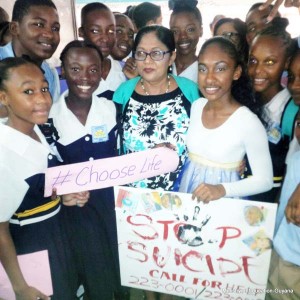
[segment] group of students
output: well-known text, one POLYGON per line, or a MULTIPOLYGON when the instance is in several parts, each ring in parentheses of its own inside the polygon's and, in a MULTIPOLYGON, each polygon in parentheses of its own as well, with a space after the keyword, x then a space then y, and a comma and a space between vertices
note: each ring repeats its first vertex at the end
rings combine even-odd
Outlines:
MULTIPOLYGON (((58 75, 45 61, 51 57, 59 44, 59 20, 55 4, 50 0, 15 0, 10 27, 12 42, 0 48, 0 112, 4 118, 0 125, 0 208, 0 260, 10 279, 17 299, 49 299, 46 295, 26 283, 17 260, 17 255, 48 249, 53 285, 52 299, 75 299, 78 287, 83 285, 86 299, 126 299, 129 291, 120 286, 118 252, 113 190, 109 188, 66 195, 59 197, 54 189, 51 197, 43 197, 44 174, 47 167, 116 156, 161 146, 168 147, 179 153, 180 162, 176 171, 131 183, 134 187, 191 193, 194 200, 207 202, 224 197, 234 197, 275 202, 285 169, 286 155, 293 137, 299 141, 300 117, 297 113, 299 104, 299 66, 300 52, 286 30, 286 20, 279 17, 268 23, 264 22, 271 10, 271 5, 261 11, 261 3, 252 7, 246 17, 247 48, 236 43, 241 37, 235 24, 241 23, 228 17, 215 26, 215 37, 205 41, 198 56, 196 48, 202 33, 202 19, 196 1, 169 1, 172 9, 169 29, 155 23, 161 23, 161 15, 143 24, 135 24, 138 30, 134 40, 133 35, 135 28, 129 17, 113 12, 103 3, 93 2, 83 7, 81 14, 80 41, 69 42, 60 55, 62 77, 67 83, 67 90, 60 94, 58 75), (282 74, 288 68, 287 88, 282 87, 282 74), (132 58, 120 63, 131 51, 132 58), (256 194, 272 191, 258 198, 256 194), (273 171, 278 178, 273 182, 273 171), (96 134, 99 130, 103 133, 100 137, 96 134)), ((276 289, 284 283, 291 288, 291 278, 299 278, 298 246, 300 241, 298 222, 299 177, 297 173, 298 153, 291 160, 287 175, 290 179, 283 187, 274 245, 279 258, 288 261, 298 277, 287 271, 284 281, 278 279, 278 264, 273 262, 270 280, 276 289), (288 199, 296 189, 286 220, 283 213, 288 199), (287 233, 293 240, 288 244, 285 239, 287 233)), ((146 292, 147 299, 171 299, 172 296, 146 292)), ((300 296, 299 285, 296 281, 292 286, 296 296, 300 296)), ((138 5, 135 12, 142 8, 138 5)))

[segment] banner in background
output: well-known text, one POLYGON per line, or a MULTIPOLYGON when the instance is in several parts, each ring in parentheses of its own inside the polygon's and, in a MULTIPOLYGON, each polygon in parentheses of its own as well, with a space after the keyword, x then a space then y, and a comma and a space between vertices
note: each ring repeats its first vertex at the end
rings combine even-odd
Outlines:
POLYGON ((122 285, 195 299, 214 299, 263 300, 265 295, 271 252, 277 204, 225 198, 205 204, 192 201, 191 194, 175 193, 125 187, 115 187, 115 197, 121 276, 122 285))

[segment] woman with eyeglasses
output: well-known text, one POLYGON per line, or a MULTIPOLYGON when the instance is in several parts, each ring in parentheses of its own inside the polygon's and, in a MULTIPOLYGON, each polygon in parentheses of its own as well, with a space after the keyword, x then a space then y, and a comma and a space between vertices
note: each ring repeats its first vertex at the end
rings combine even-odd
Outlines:
MULTIPOLYGON (((133 55, 140 76, 123 83, 114 94, 113 100, 121 104, 123 108, 122 119, 122 149, 125 154, 144 150, 158 146, 167 146, 177 151, 180 161, 178 168, 173 172, 168 173, 146 179, 130 184, 130 186, 141 188, 147 188, 171 191, 176 189, 175 183, 187 156, 186 143, 186 136, 189 125, 191 103, 200 97, 198 87, 194 82, 186 78, 172 75, 168 73, 169 68, 175 60, 175 44, 173 32, 161 25, 143 27, 137 34, 133 48, 133 55)), ((172 295, 157 295, 153 292, 146 291, 147 300, 157 299, 156 296, 160 299, 172 299, 172 295)))
POLYGON ((249 49, 248 44, 246 38, 247 28, 246 23, 241 20, 237 18, 223 18, 218 21, 215 25, 213 35, 216 36, 222 36, 228 39, 235 44, 236 47, 239 53, 242 57, 245 64, 247 64, 248 58, 248 53, 249 49))
POLYGON ((143 27, 137 34, 133 48, 133 55, 140 76, 136 77, 121 84, 114 94, 113 100, 123 106, 122 121, 122 127, 123 131, 122 138, 123 146, 122 152, 126 154, 152 148, 157 145, 165 145, 170 146, 176 150, 180 158, 180 163, 176 171, 151 178, 145 179, 130 185, 136 187, 170 190, 174 190, 174 183, 181 169, 186 157, 186 151, 185 140, 187 131, 189 124, 189 115, 191 103, 200 97, 198 87, 195 83, 186 78, 174 76, 168 73, 169 68, 175 60, 175 45, 173 33, 169 29, 159 25, 143 27))

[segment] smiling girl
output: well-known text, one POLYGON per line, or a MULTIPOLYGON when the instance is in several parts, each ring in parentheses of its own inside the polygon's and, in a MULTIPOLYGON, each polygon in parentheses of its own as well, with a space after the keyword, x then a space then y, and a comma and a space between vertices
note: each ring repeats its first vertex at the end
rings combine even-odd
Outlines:
MULTIPOLYGON (((77 163, 96 159, 112 157, 116 155, 116 107, 112 101, 102 97, 97 97, 94 93, 100 84, 103 62, 103 56, 96 46, 82 41, 71 41, 63 50, 60 57, 62 64, 62 73, 66 80, 69 88, 52 107, 50 114, 59 136, 57 146, 65 163, 77 163)), ((63 207, 62 212, 65 228, 76 259, 76 267, 78 280, 84 287, 86 296, 90 299, 112 299, 114 290, 119 281, 118 272, 117 240, 113 190, 112 188, 90 191, 90 200, 84 208, 74 207, 63 207)))
POLYGON ((180 188, 181 192, 193 193, 193 198, 206 202, 224 197, 243 197, 270 189, 272 180, 272 169, 266 134, 261 123, 255 114, 249 110, 254 107, 254 101, 248 81, 239 55, 234 44, 226 38, 220 37, 215 37, 206 41, 201 49, 198 59, 198 83, 201 91, 205 98, 201 98, 192 104, 191 113, 191 123, 188 131, 187 142, 189 157, 185 166, 180 188), (238 172, 239 166, 246 153, 254 170, 252 178, 241 179, 238 172))
MULTIPOLYGON (((26 254, 43 250, 48 250, 53 287, 53 295, 50 299, 72 299, 76 293, 76 284, 72 262, 72 255, 69 249, 66 233, 61 229, 60 211, 62 206, 60 198, 53 192, 52 197, 44 197, 44 174, 47 168, 58 164, 57 153, 54 148, 50 146, 38 126, 46 122, 52 101, 50 96, 48 84, 41 70, 37 65, 22 58, 6 58, 0 62, 0 103, 5 106, 8 112, 8 118, 6 123, 0 123, 0 187, 1 191, 0 202, 0 260, 11 282, 17 300, 38 299, 49 299, 46 295, 29 285, 24 278, 17 260, 17 254, 26 254)), ((61 199, 65 205, 75 205, 84 206, 88 198, 88 193, 64 195, 61 199)))
POLYGON ((290 142, 293 135, 294 122, 298 109, 293 100, 287 88, 284 88, 281 83, 282 74, 288 67, 289 62, 294 49, 294 45, 289 33, 285 30, 288 23, 287 19, 281 18, 275 18, 270 26, 261 31, 253 40, 250 47, 248 67, 248 72, 253 85, 257 102, 261 105, 261 115, 268 137, 270 150, 273 166, 274 175, 273 182, 274 180, 273 188, 270 192, 254 196, 255 200, 274 202, 278 195, 285 171, 285 161, 290 142))
POLYGON ((199 40, 203 33, 202 24, 202 17, 200 11, 196 6, 198 1, 191 0, 187 1, 169 1, 173 10, 170 18, 170 22, 169 26, 174 35, 176 50, 176 58, 172 66, 172 73, 175 75, 179 75, 190 79, 197 83, 198 72, 197 69, 197 60, 196 51, 199 40))

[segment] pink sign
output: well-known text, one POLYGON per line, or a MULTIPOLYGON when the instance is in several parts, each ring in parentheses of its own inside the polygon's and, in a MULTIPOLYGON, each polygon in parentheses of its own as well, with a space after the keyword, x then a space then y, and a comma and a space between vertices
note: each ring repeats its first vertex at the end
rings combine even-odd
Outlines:
POLYGON ((116 157, 85 162, 50 168, 46 170, 45 187, 45 196, 50 196, 54 187, 59 195, 77 192, 97 189, 126 184, 147 178, 176 170, 179 162, 179 158, 176 152, 165 147, 161 147, 116 157))
MULTIPOLYGON (((45 250, 24 255, 19 255, 18 259, 22 273, 26 281, 30 286, 34 287, 50 297, 53 293, 52 283, 50 269, 48 256, 48 252, 49 251, 45 250)), ((3 267, 0 262, 0 299, 11 300, 16 300, 11 284, 3 267)))

